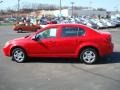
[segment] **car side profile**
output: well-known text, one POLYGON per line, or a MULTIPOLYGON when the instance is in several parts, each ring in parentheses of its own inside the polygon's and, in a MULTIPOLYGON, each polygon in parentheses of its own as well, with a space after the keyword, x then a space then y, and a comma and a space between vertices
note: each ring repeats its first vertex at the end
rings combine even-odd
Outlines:
POLYGON ((22 24, 18 24, 13 27, 13 30, 19 32, 17 33, 22 33, 24 31, 32 32, 30 31, 34 32, 38 30, 39 29, 41 29, 41 26, 39 25, 35 25, 31 23, 32 24, 29 24, 25 23, 27 24, 24 23, 22 24))
POLYGON ((3 51, 6 56, 11 56, 13 60, 14 60, 19 63, 21 63, 29 59, 27 58, 30 57, 52 57, 69 58, 77 58, 83 62, 87 64, 91 64, 95 63, 98 59, 99 57, 103 57, 109 55, 113 52, 113 45, 111 41, 111 34, 107 32, 99 32, 95 30, 84 25, 78 24, 52 24, 54 25, 49 25, 30 35, 25 37, 15 39, 7 42, 4 47, 3 50, 3 51))

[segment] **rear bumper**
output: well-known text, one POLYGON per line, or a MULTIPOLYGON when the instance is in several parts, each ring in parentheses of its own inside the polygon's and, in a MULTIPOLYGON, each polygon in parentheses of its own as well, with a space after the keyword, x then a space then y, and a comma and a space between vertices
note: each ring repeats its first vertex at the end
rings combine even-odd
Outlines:
POLYGON ((112 43, 104 45, 101 51, 100 52, 100 57, 104 57, 112 54, 113 52, 114 45, 115 44, 112 43))

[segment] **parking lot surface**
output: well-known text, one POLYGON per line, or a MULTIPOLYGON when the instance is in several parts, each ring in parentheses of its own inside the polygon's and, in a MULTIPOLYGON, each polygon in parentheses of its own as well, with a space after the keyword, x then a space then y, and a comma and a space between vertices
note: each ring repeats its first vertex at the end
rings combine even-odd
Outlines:
POLYGON ((112 34, 112 38, 114 45, 114 53, 110 56, 105 58, 99 59, 101 60, 94 65, 86 65, 77 61, 76 59, 52 59, 46 58, 48 59, 38 58, 32 58, 29 62, 23 63, 20 64, 12 61, 10 57, 5 57, 2 52, 2 49, 6 41, 19 37, 27 35, 31 33, 17 33, 12 30, 12 26, 1 26, 0 29, 0 77, 0 90, 120 90, 120 28, 102 30, 104 31, 108 31, 112 34))

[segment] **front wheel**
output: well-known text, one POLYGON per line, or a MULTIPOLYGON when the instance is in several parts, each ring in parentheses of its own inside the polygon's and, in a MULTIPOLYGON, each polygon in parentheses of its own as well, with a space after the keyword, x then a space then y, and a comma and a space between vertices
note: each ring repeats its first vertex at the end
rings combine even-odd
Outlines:
POLYGON ((80 60, 87 64, 91 64, 95 63, 98 57, 98 54, 96 50, 92 48, 87 48, 83 50, 82 51, 79 56, 80 60))
POLYGON ((25 61, 26 61, 27 56, 24 50, 20 48, 15 48, 12 52, 12 60, 17 61, 15 62, 21 63, 25 61))
POLYGON ((18 29, 17 33, 22 33, 22 29, 18 29))

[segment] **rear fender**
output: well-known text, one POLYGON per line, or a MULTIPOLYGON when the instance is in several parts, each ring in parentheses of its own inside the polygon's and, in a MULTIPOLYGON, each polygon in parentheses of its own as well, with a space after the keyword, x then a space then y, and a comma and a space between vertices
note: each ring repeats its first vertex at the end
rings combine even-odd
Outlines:
POLYGON ((100 53, 99 50, 100 52, 99 46, 94 43, 86 43, 79 45, 76 51, 76 55, 79 56, 80 52, 81 54, 82 49, 87 48, 89 47, 94 48, 98 51, 98 55, 100 53))

